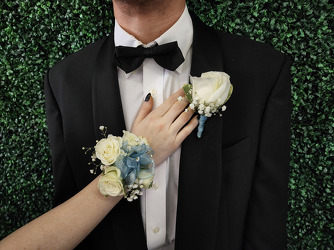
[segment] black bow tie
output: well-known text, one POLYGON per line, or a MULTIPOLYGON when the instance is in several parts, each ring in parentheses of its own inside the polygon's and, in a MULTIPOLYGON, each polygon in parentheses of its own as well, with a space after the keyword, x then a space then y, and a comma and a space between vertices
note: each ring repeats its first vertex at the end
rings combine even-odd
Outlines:
POLYGON ((145 58, 152 58, 162 67, 169 70, 173 71, 177 69, 184 61, 184 59, 181 51, 176 42, 166 43, 168 44, 158 45, 158 44, 153 47, 145 48, 141 46, 135 47, 137 48, 132 47, 120 46, 115 47, 115 61, 116 65, 122 69, 127 73, 131 72, 138 68, 143 62, 145 58))

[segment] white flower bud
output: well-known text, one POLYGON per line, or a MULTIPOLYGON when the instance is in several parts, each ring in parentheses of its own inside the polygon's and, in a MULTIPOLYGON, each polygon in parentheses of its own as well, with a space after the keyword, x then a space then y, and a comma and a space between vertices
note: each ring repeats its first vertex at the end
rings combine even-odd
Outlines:
POLYGON ((195 106, 192 102, 189 106, 190 109, 194 110, 195 108, 195 106))

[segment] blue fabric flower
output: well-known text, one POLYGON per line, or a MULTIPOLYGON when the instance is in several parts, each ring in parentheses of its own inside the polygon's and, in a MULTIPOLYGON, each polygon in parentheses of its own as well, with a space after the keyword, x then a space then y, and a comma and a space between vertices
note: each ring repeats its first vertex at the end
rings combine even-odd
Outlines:
POLYGON ((123 150, 125 154, 119 157, 115 163, 116 167, 120 169, 122 177, 126 185, 133 185, 133 184, 138 176, 140 171, 144 170, 152 175, 154 174, 154 163, 151 157, 153 155, 153 151, 150 146, 145 144, 134 146, 128 146, 128 142, 124 142, 122 146, 122 150, 123 150))

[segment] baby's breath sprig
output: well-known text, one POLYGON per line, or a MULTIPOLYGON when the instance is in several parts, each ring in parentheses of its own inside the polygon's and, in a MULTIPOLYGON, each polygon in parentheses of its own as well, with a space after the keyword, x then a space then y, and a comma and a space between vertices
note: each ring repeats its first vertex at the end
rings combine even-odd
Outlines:
POLYGON ((125 197, 128 201, 132 201, 138 199, 138 196, 141 196, 143 194, 142 189, 144 188, 143 181, 141 180, 136 179, 133 185, 131 185, 125 186, 126 191, 125 193, 125 197))
POLYGON ((106 138, 107 136, 107 127, 103 126, 100 126, 99 129, 100 130, 103 137, 106 138))
MULTIPOLYGON (((102 171, 103 171, 105 167, 104 165, 101 165, 101 163, 97 163, 97 157, 95 152, 93 152, 91 156, 91 162, 88 163, 88 165, 93 166, 89 171, 91 172, 89 173, 96 175, 97 173, 97 169, 101 168, 99 169, 102 171)), ((101 131, 101 135, 105 138, 107 137, 107 127, 103 126, 100 126, 99 129, 101 131)), ((82 147, 82 150, 85 150, 85 154, 86 154, 91 151, 95 151, 95 148, 93 147, 82 147)), ((98 142, 98 141, 99 140, 95 141, 98 142)))

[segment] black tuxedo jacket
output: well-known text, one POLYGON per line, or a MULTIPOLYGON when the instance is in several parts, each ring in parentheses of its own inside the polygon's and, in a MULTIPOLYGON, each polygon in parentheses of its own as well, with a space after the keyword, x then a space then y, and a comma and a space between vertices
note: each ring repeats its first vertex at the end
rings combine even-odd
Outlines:
MULTIPOLYGON (((264 44, 252 41, 246 38, 216 31, 202 24, 197 17, 192 16, 194 27, 193 53, 191 75, 197 76, 206 71, 224 71, 230 75, 234 90, 222 117, 215 116, 207 120, 202 139, 197 139, 195 130, 183 143, 181 154, 175 248, 208 250, 215 249, 285 249, 286 243, 287 190, 289 166, 290 132, 290 62, 287 57, 264 44)), ((83 152, 82 146, 94 146, 96 140, 101 138, 99 130, 100 125, 108 126, 108 134, 121 135, 125 127, 117 77, 117 70, 113 62, 114 47, 113 33, 108 37, 98 41, 64 59, 49 70, 45 80, 46 110, 52 155, 55 190, 55 205, 63 202, 78 192, 94 179, 89 170, 90 155, 83 152)), ((129 202, 122 200, 81 244, 78 248, 87 249, 146 249, 146 242, 143 228, 139 201, 129 202)))

